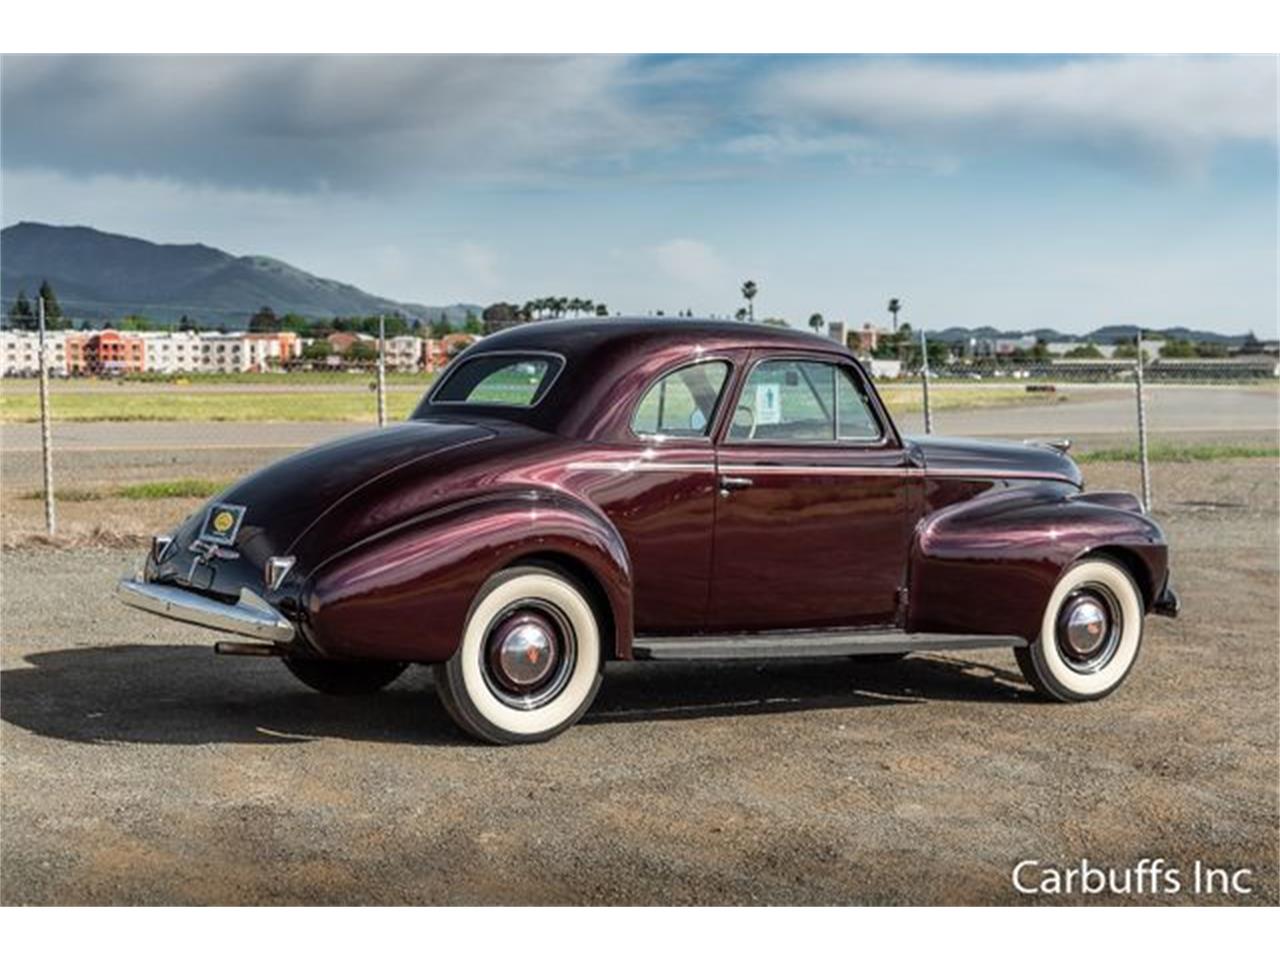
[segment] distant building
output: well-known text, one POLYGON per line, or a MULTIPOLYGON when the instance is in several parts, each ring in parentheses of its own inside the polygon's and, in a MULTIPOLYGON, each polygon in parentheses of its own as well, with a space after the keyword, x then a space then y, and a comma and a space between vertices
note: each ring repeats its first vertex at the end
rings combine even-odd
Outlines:
POLYGON ((410 335, 387 337, 384 344, 386 369, 398 372, 416 372, 424 367, 424 342, 422 338, 410 335))
POLYGON ((1035 336, 1026 335, 1015 338, 996 338, 992 343, 991 352, 996 356, 1008 356, 1020 350, 1028 351, 1035 347, 1037 341, 1035 336))
POLYGON ((884 332, 870 323, 864 323, 861 329, 851 332, 849 336, 849 347, 859 354, 868 355, 873 353, 877 347, 880 337, 884 332))
POLYGON ((65 340, 66 370, 73 375, 118 375, 144 372, 146 368, 146 342, 140 334, 107 329, 99 331, 68 333, 65 340))
POLYGON ((201 371, 212 373, 239 373, 248 369, 245 360, 246 352, 242 336, 238 334, 224 333, 201 334, 201 371))
POLYGON ((336 332, 329 334, 326 338, 335 354, 346 354, 356 342, 362 339, 371 339, 366 335, 344 332, 336 332))
POLYGON ((448 364, 450 360, 480 338, 474 335, 465 333, 453 333, 440 338, 432 338, 424 341, 423 354, 423 368, 429 372, 438 371, 448 364))
POLYGON ((298 334, 292 331, 281 331, 269 333, 243 333, 243 344, 242 357, 246 371, 261 372, 280 368, 301 357, 302 343, 298 334))
POLYGON ((200 372, 202 359, 201 347, 202 343, 201 336, 193 332, 185 332, 141 334, 145 345, 144 367, 147 371, 168 374, 200 372))
MULTIPOLYGON (((39 373, 39 335, 32 331, 0 331, 0 376, 25 376, 39 373)), ((67 363, 66 333, 50 331, 46 333, 46 360, 51 375, 64 376, 68 373, 67 363)))
MULTIPOLYGON (((303 355, 304 341, 296 332, 286 331, 267 333, 137 332, 108 329, 100 331, 49 331, 46 336, 46 355, 51 375, 115 375, 147 372, 163 374, 205 373, 224 374, 286 370, 303 355)), ((479 337, 459 332, 440 339, 427 340, 411 335, 387 337, 385 343, 387 369, 400 373, 439 369, 479 337)), ((30 376, 39 372, 39 336, 33 331, 0 330, 0 376, 30 376)), ((363 342, 376 351, 377 338, 361 333, 339 332, 326 337, 334 354, 325 362, 340 367, 355 344, 363 342)))

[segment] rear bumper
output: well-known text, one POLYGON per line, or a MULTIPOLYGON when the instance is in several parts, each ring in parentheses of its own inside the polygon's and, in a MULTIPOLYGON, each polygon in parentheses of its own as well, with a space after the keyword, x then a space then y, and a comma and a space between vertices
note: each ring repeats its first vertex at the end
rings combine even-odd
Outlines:
POLYGON ((119 581, 116 592, 120 600, 128 605, 157 615, 214 629, 276 643, 287 643, 295 637, 295 626, 278 611, 247 589, 242 589, 239 601, 233 604, 224 603, 179 587, 126 578, 119 581))
POLYGON ((1177 617, 1181 608, 1181 601, 1179 596, 1167 581, 1165 586, 1152 605, 1152 612, 1158 615, 1173 618, 1177 617))

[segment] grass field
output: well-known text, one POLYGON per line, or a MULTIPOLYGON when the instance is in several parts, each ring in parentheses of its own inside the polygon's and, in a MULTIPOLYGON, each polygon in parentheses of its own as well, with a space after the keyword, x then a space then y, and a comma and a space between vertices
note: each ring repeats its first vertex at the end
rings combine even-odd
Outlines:
MULTIPOLYGON (((1148 460, 1154 463, 1182 463, 1239 459, 1273 458, 1280 457, 1280 449, 1275 445, 1223 444, 1192 444, 1156 443, 1148 447, 1148 460)), ((1138 462, 1139 452, 1136 446, 1105 448, 1073 454, 1073 459, 1081 463, 1126 462, 1138 462)))
MULTIPOLYGON (((236 393, 232 392, 198 393, 176 388, 148 393, 68 393, 51 397, 54 421, 182 421, 201 422, 218 421, 257 422, 278 421, 371 422, 376 419, 376 401, 373 392, 236 393)), ((34 394, 20 395, 7 394, 0 397, 0 422, 35 422, 38 418, 38 399, 34 394)), ((403 420, 421 399, 416 392, 389 392, 387 398, 388 417, 403 420)))
MULTIPOLYGON (((301 391, 291 393, 286 386, 273 391, 203 391, 195 384, 149 384, 146 391, 104 389, 61 389, 55 383, 50 403, 55 421, 81 422, 104 421, 371 422, 376 418, 376 399, 372 390, 351 389, 352 382, 330 379, 310 381, 301 391), (334 383, 332 392, 322 388, 334 383)), ((1008 405, 1049 404, 1063 401, 1061 394, 1027 393, 1021 385, 969 385, 948 387, 939 384, 933 391, 930 399, 935 410, 959 409, 1008 405)), ((13 423, 38 421, 38 398, 34 383, 26 381, 6 385, 0 396, 0 422, 13 423)), ((919 384, 884 384, 878 389, 893 414, 920 411, 922 402, 919 384)), ((405 419, 417 404, 422 393, 402 389, 388 392, 387 411, 391 419, 405 419)), ((263 382, 280 386, 280 376, 258 375, 263 382)), ((422 378, 405 378, 404 383, 427 387, 422 378)))

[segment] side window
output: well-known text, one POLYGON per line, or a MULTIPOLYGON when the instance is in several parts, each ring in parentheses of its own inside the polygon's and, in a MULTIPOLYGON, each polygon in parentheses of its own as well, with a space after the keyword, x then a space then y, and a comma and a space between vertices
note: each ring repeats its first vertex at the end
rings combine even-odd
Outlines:
POLYGON ((854 378, 853 372, 846 368, 841 368, 837 377, 837 416, 838 440, 873 441, 881 439, 881 429, 866 395, 854 378))
POLYGON ((732 440, 831 441, 835 440, 834 391, 834 366, 825 363, 793 360, 773 360, 760 363, 752 371, 741 393, 728 436, 732 440))
POLYGON ((847 370, 825 361, 771 360, 758 364, 752 371, 740 395, 727 438, 733 441, 830 442, 841 440, 872 440, 880 438, 880 430, 863 394, 847 370))
POLYGON ((648 389, 636 409, 631 422, 632 432, 641 436, 705 437, 709 435, 716 408, 728 377, 729 363, 722 361, 706 361, 683 367, 663 376, 648 389))

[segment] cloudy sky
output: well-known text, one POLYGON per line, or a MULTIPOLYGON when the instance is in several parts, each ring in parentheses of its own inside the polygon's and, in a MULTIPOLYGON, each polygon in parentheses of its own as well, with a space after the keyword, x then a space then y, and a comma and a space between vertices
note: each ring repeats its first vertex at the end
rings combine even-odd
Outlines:
POLYGON ((110 57, 4 57, 0 72, 2 220, 82 224, 165 242, 205 242, 238 254, 263 253, 386 296, 428 303, 527 299, 548 294, 590 296, 624 312, 732 313, 742 279, 758 282, 757 315, 780 315, 800 324, 813 312, 855 323, 881 318, 888 296, 905 300, 904 317, 917 325, 1053 326, 1078 333, 1113 321, 1275 333, 1277 302, 1277 64, 1274 58, 784 57, 110 57))

